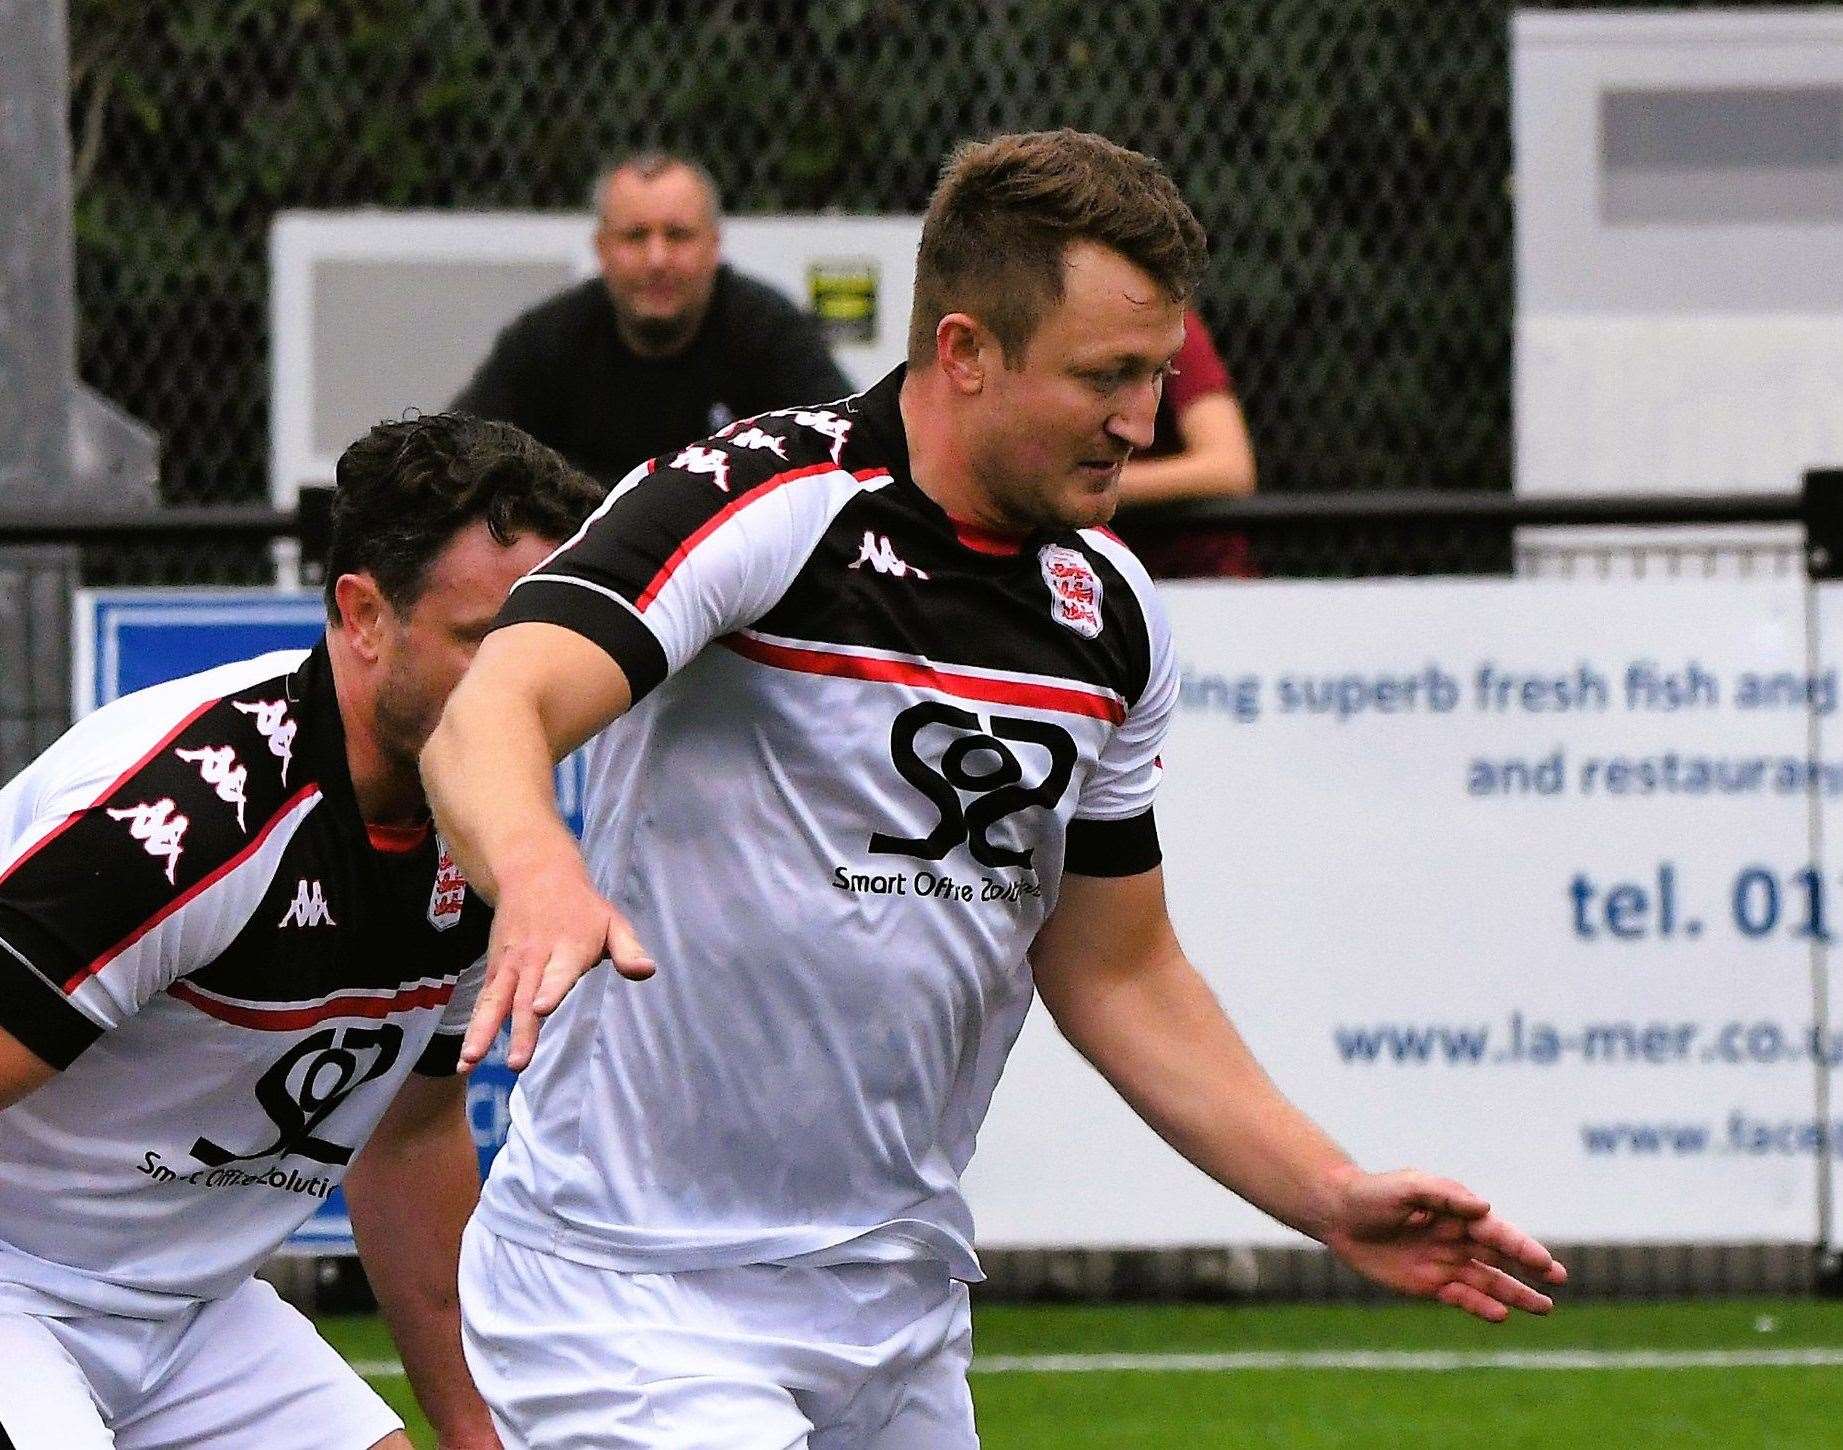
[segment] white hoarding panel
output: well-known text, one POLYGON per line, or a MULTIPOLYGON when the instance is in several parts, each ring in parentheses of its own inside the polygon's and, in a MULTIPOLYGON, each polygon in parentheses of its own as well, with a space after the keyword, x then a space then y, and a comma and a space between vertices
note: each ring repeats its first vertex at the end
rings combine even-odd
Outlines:
MULTIPOLYGON (((543 298, 596 273, 591 215, 368 211, 291 212, 278 215, 270 236, 272 365, 271 495, 278 507, 291 506, 301 485, 331 483, 335 460, 346 445, 381 418, 445 407, 471 377, 502 327, 543 298)), ((871 384, 903 357, 920 225, 919 216, 728 216, 722 223, 723 259, 772 285, 823 320, 842 371, 858 387, 871 384)))
MULTIPOLYGON (((1843 852, 1814 852, 1813 813, 1843 796, 1836 667, 1807 668, 1804 587, 1798 583, 1573 584, 1401 582, 1169 586, 1184 681, 1158 812, 1173 914, 1188 949, 1277 1081, 1369 1167, 1420 1166, 1464 1178, 1530 1229, 1562 1241, 1809 1240, 1817 1233, 1816 1060, 1836 1044, 1813 1034, 1813 952, 1843 921, 1843 852), (1812 710, 1826 729, 1814 751, 1812 710)), ((968 1178, 986 1244, 1164 1244, 1287 1241, 1290 1236, 1178 1161, 1061 1042, 1038 1009, 1018 1046, 968 1178)))

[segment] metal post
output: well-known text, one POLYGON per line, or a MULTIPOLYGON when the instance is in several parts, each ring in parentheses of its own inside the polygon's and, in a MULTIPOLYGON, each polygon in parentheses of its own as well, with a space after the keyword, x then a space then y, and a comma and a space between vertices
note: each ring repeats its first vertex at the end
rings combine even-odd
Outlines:
POLYGON ((1806 556, 1808 576, 1813 582, 1843 579, 1843 469, 1829 468, 1808 471, 1804 477, 1801 510, 1806 532, 1806 556))
POLYGON ((69 492, 71 456, 67 395, 75 370, 71 248, 70 158, 67 116, 68 58, 65 5, 41 0, 0 0, 0 492, 14 505, 63 501, 69 492))
MULTIPOLYGON (((65 5, 41 0, 0 0, 0 493, 12 506, 68 504, 72 469, 70 394, 75 370, 68 121, 68 56, 65 5)), ((69 547, 0 549, 0 782, 10 777, 62 730, 68 709, 69 599, 77 577, 77 551, 69 547)))
MULTIPOLYGON (((1801 511, 1805 528, 1807 671, 1814 679, 1823 666, 1824 654, 1817 584, 1843 578, 1843 469, 1808 470, 1803 480, 1801 511)), ((1819 1128, 1819 1142, 1826 1145, 1834 1094, 1828 1050, 1831 1034, 1828 946, 1814 938, 1810 953, 1814 1023, 1819 1050, 1814 1063, 1814 1116, 1819 1128)), ((1832 1153, 1824 1149, 1815 1155, 1817 1177, 1817 1236, 1814 1287, 1824 1297, 1843 1297, 1843 1245, 1838 1244, 1832 1153)), ((1825 836, 1822 795, 1814 790, 1808 798, 1808 844, 1811 862, 1824 869, 1825 836)), ((1808 753, 1812 759, 1821 758, 1824 724, 1814 709, 1808 716, 1808 753)))

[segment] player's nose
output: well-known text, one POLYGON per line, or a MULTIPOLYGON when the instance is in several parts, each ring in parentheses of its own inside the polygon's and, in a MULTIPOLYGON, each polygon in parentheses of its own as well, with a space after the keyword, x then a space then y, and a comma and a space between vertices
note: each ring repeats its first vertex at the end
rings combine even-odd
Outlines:
POLYGON ((1152 444, 1155 432, 1159 393, 1154 385, 1141 388, 1134 388, 1107 420, 1106 430, 1110 437, 1134 449, 1144 449, 1152 444))

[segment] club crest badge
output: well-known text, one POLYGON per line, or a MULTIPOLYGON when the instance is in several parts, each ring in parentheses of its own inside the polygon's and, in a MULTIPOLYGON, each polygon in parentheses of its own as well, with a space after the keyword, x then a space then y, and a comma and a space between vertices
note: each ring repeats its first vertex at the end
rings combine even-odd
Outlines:
POLYGON ((1040 551, 1041 572, 1051 595, 1053 617, 1060 623, 1087 638, 1096 638, 1102 630, 1102 582, 1085 556, 1078 551, 1061 545, 1047 544, 1040 551))
POLYGON ((462 915, 466 891, 465 880, 455 863, 449 849, 438 835, 438 866, 428 908, 428 921, 437 931, 446 931, 458 923, 462 915))

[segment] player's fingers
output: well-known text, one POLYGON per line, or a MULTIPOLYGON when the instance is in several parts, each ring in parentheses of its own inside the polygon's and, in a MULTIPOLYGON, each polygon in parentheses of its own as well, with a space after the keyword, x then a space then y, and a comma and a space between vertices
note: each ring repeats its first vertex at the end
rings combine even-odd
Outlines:
POLYGON ((1449 1214, 1465 1220, 1483 1219, 1491 1212, 1489 1203, 1459 1183, 1449 1180, 1415 1175, 1406 1186, 1405 1201, 1410 1207, 1428 1210, 1436 1214, 1449 1214))
POLYGON ((643 946, 622 913, 612 912, 607 937, 607 951, 616 971, 625 978, 636 981, 646 980, 656 972, 658 966, 643 946))
POLYGON ((1511 1308, 1539 1315, 1547 1315, 1554 1307, 1552 1299, 1498 1268, 1478 1260, 1474 1260, 1460 1272, 1465 1283, 1511 1308))
POLYGON ((1549 1283, 1560 1284, 1566 1282, 1566 1271, 1540 1242, 1507 1221, 1493 1215, 1468 1224, 1468 1239, 1481 1249, 1490 1251, 1509 1267, 1514 1267, 1542 1275, 1549 1283))
POLYGON ((540 972, 534 975, 532 1002, 533 1013, 538 1019, 550 1015, 579 980, 603 960, 600 941, 595 941, 585 946, 581 943, 560 943, 553 947, 540 972))
POLYGON ((484 1059, 510 1010, 516 975, 506 969, 504 950, 490 953, 488 974, 469 1020, 459 1057, 462 1072, 469 1070, 484 1059))
POLYGON ((1502 1303, 1458 1279, 1443 1284, 1434 1295, 1439 1301, 1492 1323, 1501 1323, 1509 1317, 1509 1310, 1502 1303))
POLYGON ((520 957, 511 1006, 511 1033, 507 1057, 508 1066, 516 1072, 529 1064, 537 1039, 539 1023, 532 1005, 542 970, 527 957, 520 957))

